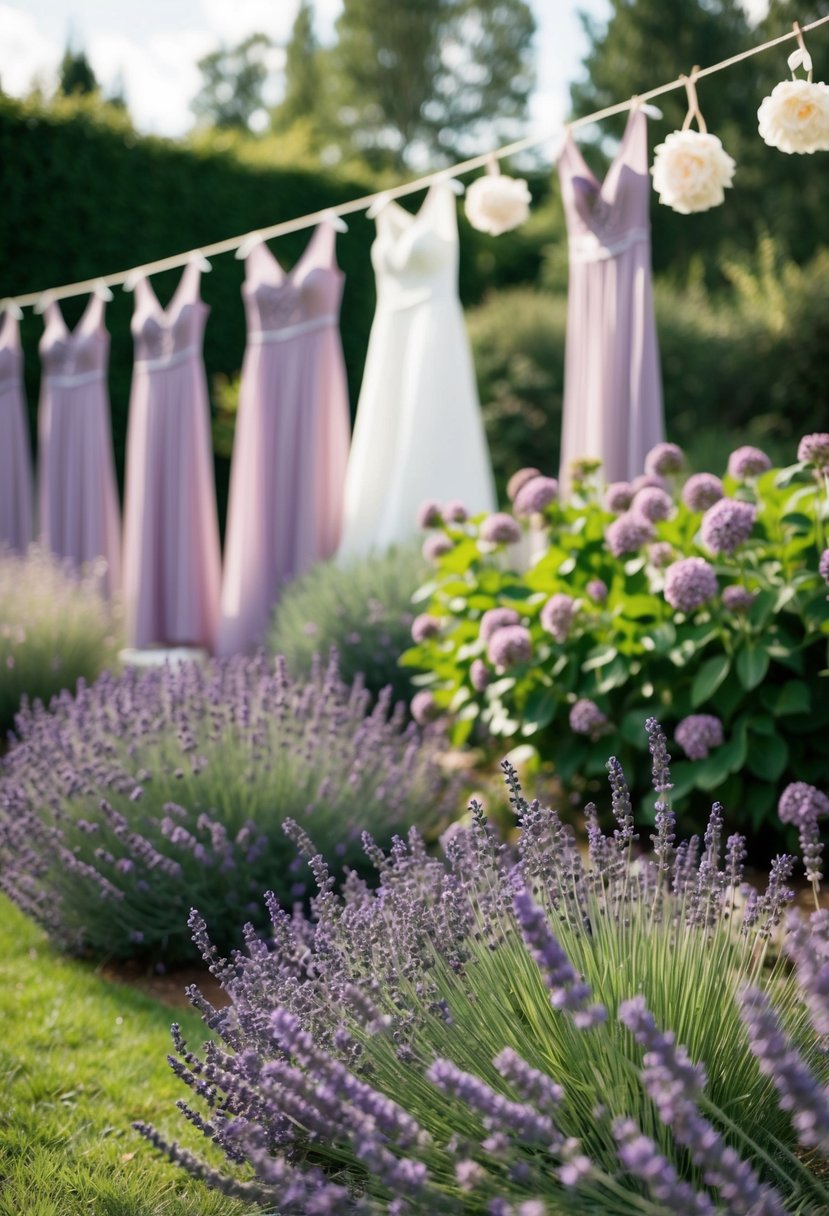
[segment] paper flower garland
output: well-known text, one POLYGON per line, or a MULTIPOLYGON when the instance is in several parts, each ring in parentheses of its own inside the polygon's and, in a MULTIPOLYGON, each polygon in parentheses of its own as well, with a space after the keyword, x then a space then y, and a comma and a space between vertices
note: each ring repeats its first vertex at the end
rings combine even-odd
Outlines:
POLYGON ((471 225, 478 230, 496 236, 513 229, 528 219, 531 194, 524 179, 517 179, 501 174, 497 163, 494 159, 489 163, 487 174, 475 180, 467 190, 465 201, 465 213, 471 225))
POLYGON ((829 150, 829 88, 824 82, 813 82, 811 57, 806 49, 797 22, 795 28, 800 46, 787 58, 792 75, 792 81, 781 81, 762 102, 758 110, 759 132, 766 144, 785 153, 809 154, 818 151, 829 150), (806 79, 798 79, 794 73, 799 66, 808 74, 806 79))
POLYGON ((736 167, 735 160, 724 150, 720 138, 709 133, 699 108, 694 81, 696 68, 685 82, 690 106, 682 129, 669 134, 663 143, 656 147, 652 172, 654 189, 658 192, 660 202, 683 214, 705 211, 724 202, 724 189, 730 187, 736 167), (697 118, 699 130, 690 129, 691 120, 697 118))

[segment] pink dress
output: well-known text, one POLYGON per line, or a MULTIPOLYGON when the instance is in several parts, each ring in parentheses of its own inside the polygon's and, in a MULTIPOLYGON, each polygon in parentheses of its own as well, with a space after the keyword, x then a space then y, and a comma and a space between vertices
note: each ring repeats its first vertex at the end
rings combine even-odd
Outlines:
POLYGON ((350 434, 347 386, 338 323, 343 277, 335 261, 335 230, 328 222, 319 225, 294 269, 286 274, 264 243, 255 246, 247 258, 243 292, 248 328, 231 473, 221 610, 219 652, 225 654, 244 651, 263 643, 271 612, 283 585, 317 561, 333 556, 340 541, 344 481, 350 434))
POLYGON ((599 183, 587 166, 569 130, 558 163, 569 241, 569 286, 560 477, 566 487, 572 460, 582 457, 600 458, 604 481, 628 480, 643 471, 646 452, 664 438, 659 358, 652 297, 649 212, 651 187, 648 169, 647 119, 637 106, 630 111, 623 139, 603 183, 599 183))
POLYGON ((136 344, 127 438, 124 547, 124 594, 128 644, 134 647, 191 645, 212 650, 215 641, 220 585, 220 550, 211 447, 206 377, 202 357, 202 339, 208 308, 199 298, 200 271, 196 262, 187 264, 168 309, 162 309, 147 278, 138 280, 131 329, 136 344))
POLYGON ((0 550, 5 546, 17 552, 25 551, 32 539, 33 484, 30 451, 22 382, 23 359, 17 319, 11 312, 6 311, 0 329, 0 550))
POLYGON ((42 544, 77 567, 102 557, 107 562, 101 585, 105 594, 113 595, 121 588, 120 524, 114 467, 107 379, 109 336, 104 326, 104 299, 93 293, 75 330, 69 332, 57 301, 50 301, 45 310, 46 326, 39 345, 43 368, 39 412, 39 524, 42 544))

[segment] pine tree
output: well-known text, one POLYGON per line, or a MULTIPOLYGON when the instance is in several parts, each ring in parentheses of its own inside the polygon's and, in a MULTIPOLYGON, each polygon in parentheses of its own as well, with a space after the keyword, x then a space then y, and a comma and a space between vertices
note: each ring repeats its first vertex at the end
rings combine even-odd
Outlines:
POLYGON ((74 50, 68 45, 64 52, 59 71, 58 92, 65 96, 70 96, 78 94, 90 94, 96 92, 99 87, 97 79, 86 55, 84 49, 74 50))
POLYGON ((301 0, 299 8, 286 49, 284 73, 284 97, 272 116, 274 129, 285 130, 298 121, 311 122, 317 114, 321 103, 322 77, 320 69, 320 48, 315 34, 313 9, 310 0, 301 0))

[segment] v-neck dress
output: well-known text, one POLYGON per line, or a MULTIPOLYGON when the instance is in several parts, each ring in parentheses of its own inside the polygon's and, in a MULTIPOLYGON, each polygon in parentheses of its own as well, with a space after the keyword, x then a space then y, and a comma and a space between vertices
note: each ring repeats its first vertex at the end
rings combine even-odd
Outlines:
POLYGON ((31 456, 23 388, 23 356, 17 319, 11 311, 5 310, 0 327, 0 549, 7 547, 13 551, 24 552, 32 540, 33 488, 31 456))
POLYGON ((652 295, 649 208, 651 186, 648 171, 647 120, 641 108, 632 108, 620 146, 602 185, 593 175, 568 130, 558 164, 569 242, 569 282, 560 478, 566 488, 572 460, 584 457, 600 459, 604 481, 628 480, 643 471, 646 452, 664 437, 660 368, 652 295))
POLYGON ((147 279, 138 280, 131 328, 135 345, 127 439, 124 542, 124 596, 128 645, 194 646, 212 650, 215 642, 220 589, 220 549, 210 433, 207 385, 202 356, 203 331, 209 309, 199 298, 200 271, 196 262, 188 263, 168 309, 162 309, 147 279))
POLYGON ((218 649, 221 654, 241 653, 264 643, 270 615, 284 585, 314 563, 336 553, 341 533, 344 477, 351 433, 345 368, 338 325, 343 276, 335 262, 335 228, 326 221, 317 227, 295 269, 286 274, 264 242, 254 247, 246 259, 246 275, 242 290, 247 319, 247 344, 243 364, 230 480, 218 649))
POLYGON ((377 215, 377 235, 371 253, 377 281, 377 306, 371 332, 346 479, 344 534, 339 556, 344 561, 418 536, 417 511, 423 501, 461 499, 472 514, 493 509, 496 496, 468 340, 457 290, 458 238, 455 195, 445 182, 433 184, 416 216, 389 201, 377 215))
POLYGON ((107 378, 109 337, 104 325, 104 300, 94 293, 74 331, 68 329, 57 301, 50 301, 45 310, 45 328, 39 344, 43 371, 38 416, 39 442, 38 479, 39 526, 41 543, 77 571, 96 560, 101 568, 100 587, 107 596, 119 592, 121 581, 120 525, 114 463, 107 378))

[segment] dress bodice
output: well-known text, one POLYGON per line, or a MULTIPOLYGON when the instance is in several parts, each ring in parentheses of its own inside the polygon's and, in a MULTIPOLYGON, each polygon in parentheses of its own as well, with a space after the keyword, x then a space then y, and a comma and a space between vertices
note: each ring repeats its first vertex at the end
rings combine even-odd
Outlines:
POLYGON ((200 349, 209 308, 199 297, 200 271, 197 262, 190 262, 185 268, 175 292, 167 308, 162 308, 148 279, 142 277, 136 284, 136 302, 131 324, 131 331, 134 339, 136 364, 152 369, 182 360, 200 349))
POLYGON ((417 214, 410 213, 393 201, 387 202, 377 216, 377 236, 372 246, 371 256, 377 280, 378 302, 395 307, 402 307, 432 300, 453 297, 457 292, 458 239, 455 197, 450 187, 445 182, 435 182, 430 188, 417 214))
POLYGON ((249 338, 259 335, 287 336, 337 321, 343 285, 343 274, 336 265, 334 246, 335 229, 325 221, 317 227, 304 252, 292 271, 286 273, 265 243, 256 244, 246 258, 246 277, 242 288, 249 338))
POLYGON ((105 375, 109 349, 109 336, 103 323, 104 301, 101 296, 93 293, 82 316, 74 330, 69 330, 57 301, 53 300, 45 307, 46 325, 39 343, 39 350, 45 374, 53 382, 57 378, 73 380, 78 377, 91 378, 105 375))
POLYGON ((22 375, 23 358, 17 319, 11 311, 5 311, 0 329, 0 393, 9 385, 18 385, 22 375))

